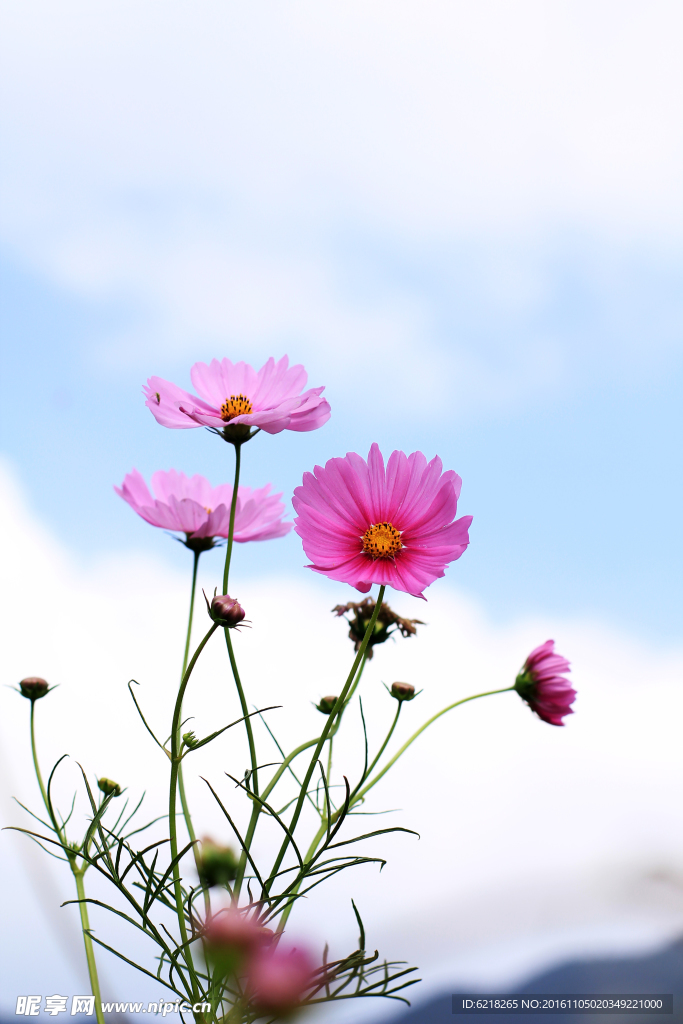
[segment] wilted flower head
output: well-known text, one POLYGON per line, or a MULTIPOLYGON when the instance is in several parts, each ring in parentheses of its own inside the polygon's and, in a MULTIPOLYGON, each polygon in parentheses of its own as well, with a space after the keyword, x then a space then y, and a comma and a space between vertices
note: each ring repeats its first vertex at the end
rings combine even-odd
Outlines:
POLYGON ((122 791, 121 786, 112 780, 105 777, 103 777, 98 780, 98 787, 105 796, 113 795, 115 797, 121 795, 122 791))
POLYGON ((394 682, 391 687, 391 693, 399 702, 412 700, 415 696, 415 688, 410 684, 403 682, 394 682))
MULTIPOLYGON (((135 469, 125 477, 121 488, 115 487, 115 491, 148 523, 166 529, 185 533, 185 544, 194 551, 204 551, 214 546, 214 537, 228 538, 233 487, 227 483, 213 488, 207 479, 197 474, 191 477, 175 470, 155 472, 151 479, 154 498, 140 473, 135 469)), ((261 488, 239 487, 235 513, 234 540, 239 543, 277 538, 286 535, 293 525, 282 520, 285 510, 280 494, 269 495, 271 484, 261 488)))
POLYGON ((332 712, 338 698, 337 696, 325 696, 327 697, 322 697, 318 705, 316 705, 317 709, 323 714, 328 715, 332 712))
MULTIPOLYGON (((422 620, 401 618, 383 601, 377 617, 373 633, 370 637, 366 650, 368 660, 373 657, 373 646, 383 643, 394 633, 398 631, 405 638, 416 634, 416 626, 424 624, 422 620)), ((360 602, 349 602, 344 605, 337 605, 331 611, 339 617, 346 616, 351 612, 351 617, 346 619, 349 625, 349 638, 353 640, 356 652, 360 649, 366 631, 375 609, 376 602, 371 598, 366 598, 360 602)))
POLYGON ((172 428, 209 427, 232 443, 241 444, 252 436, 252 427, 274 434, 283 430, 308 431, 322 426, 330 417, 330 404, 321 397, 323 387, 302 391, 307 382, 307 375, 302 365, 288 366, 288 357, 284 356, 277 362, 272 358, 258 371, 243 362, 233 363, 226 358, 220 362, 214 358, 209 365, 199 362, 192 367, 190 376, 198 397, 158 377, 150 377, 143 389, 147 398, 146 405, 160 424, 172 428))
POLYGON ((305 950, 295 947, 288 948, 280 944, 261 948, 249 963, 246 974, 246 986, 252 1005, 259 1010, 278 1016, 289 1013, 302 1003, 305 994, 314 981, 315 966, 311 956, 305 950))
POLYGON ((50 688, 48 682, 41 677, 26 677, 19 682, 19 689, 22 695, 33 702, 43 697, 48 693, 50 688))
POLYGON ((437 456, 429 462, 420 451, 410 454, 394 451, 385 466, 379 446, 372 444, 367 462, 355 453, 329 460, 324 467, 316 466, 313 473, 305 473, 302 485, 295 489, 293 503, 296 512, 295 529, 312 564, 308 567, 335 580, 348 583, 367 594, 373 584, 384 584, 422 599, 424 589, 444 574, 448 563, 460 557, 469 543, 470 515, 454 521, 461 484, 460 478, 452 470, 442 474, 442 462, 437 456))
POLYGON ((208 955, 211 961, 226 972, 241 970, 247 961, 255 955, 259 949, 272 941, 273 931, 259 924, 253 914, 232 906, 208 917, 204 929, 204 938, 208 955))
POLYGON ((207 603, 207 607, 209 614, 213 621, 225 627, 234 628, 238 626, 245 618, 245 614, 244 610, 237 600, 232 598, 228 595, 224 595, 214 596, 210 604, 204 595, 207 603))
POLYGON ((564 725, 563 718, 573 712, 571 706, 576 696, 576 692, 563 674, 570 670, 570 664, 568 660, 554 652, 554 640, 548 640, 531 652, 516 679, 514 687, 535 713, 545 722, 558 726, 564 725))
POLYGON ((238 858, 232 848, 218 845, 209 838, 203 838, 201 845, 201 849, 198 861, 199 876, 202 883, 208 886, 225 885, 237 878, 238 858))

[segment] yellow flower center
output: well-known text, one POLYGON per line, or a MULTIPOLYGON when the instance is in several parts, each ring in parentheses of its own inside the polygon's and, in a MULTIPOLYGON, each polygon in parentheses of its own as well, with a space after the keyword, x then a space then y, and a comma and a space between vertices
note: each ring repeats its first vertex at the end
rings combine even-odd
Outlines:
POLYGON ((363 553, 367 554, 374 559, 383 558, 393 558, 403 547, 399 531, 390 523, 384 522, 373 525, 367 529, 362 538, 363 548, 363 553))
POLYGON ((253 409, 251 401, 241 393, 237 395, 232 395, 221 405, 221 420, 228 422, 238 416, 251 414, 253 409))

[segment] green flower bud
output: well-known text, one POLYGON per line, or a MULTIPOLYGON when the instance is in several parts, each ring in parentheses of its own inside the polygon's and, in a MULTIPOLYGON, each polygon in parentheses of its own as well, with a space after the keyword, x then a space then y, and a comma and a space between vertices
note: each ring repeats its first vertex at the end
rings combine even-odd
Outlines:
POLYGON ((103 777, 98 780, 98 787, 105 796, 113 795, 115 797, 121 795, 122 790, 119 784, 105 777, 103 777))
POLYGON ((338 698, 335 696, 328 696, 321 698, 320 703, 316 706, 319 711, 328 716, 333 710, 338 698))
POLYGON ((184 743, 188 748, 193 749, 197 746, 199 742, 196 737, 193 731, 188 731, 182 735, 182 739, 184 743))
POLYGON ((207 837, 202 842, 198 866, 200 879, 206 886, 224 885, 232 881, 237 877, 238 863, 238 858, 234 851, 229 847, 220 846, 207 837))

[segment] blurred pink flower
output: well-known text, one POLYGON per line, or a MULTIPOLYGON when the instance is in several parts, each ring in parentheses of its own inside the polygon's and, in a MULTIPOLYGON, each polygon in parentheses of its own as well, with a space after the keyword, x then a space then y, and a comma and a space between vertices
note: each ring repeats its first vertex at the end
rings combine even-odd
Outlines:
POLYGON ((377 444, 373 444, 366 463, 356 452, 332 460, 304 476, 302 485, 294 490, 293 504, 298 516, 294 525, 312 564, 308 567, 335 580, 348 583, 365 594, 375 584, 386 584, 417 597, 424 597, 422 591, 436 579, 444 576, 447 564, 459 558, 469 543, 468 529, 473 517, 467 516, 454 521, 461 484, 461 478, 453 471, 442 473, 442 462, 437 456, 428 463, 421 451, 407 456, 402 451, 393 451, 386 466, 377 444))
POLYGON ((302 365, 288 366, 288 356, 275 362, 272 356, 258 372, 245 362, 233 363, 226 358, 220 362, 215 359, 208 365, 198 362, 191 369, 192 384, 200 397, 190 394, 177 386, 158 377, 150 377, 143 389, 147 399, 146 404, 161 425, 172 428, 191 428, 203 425, 223 433, 227 439, 247 440, 252 426, 274 434, 286 429, 304 431, 317 429, 330 418, 330 406, 326 399, 320 397, 324 387, 310 389, 302 393, 307 381, 307 375, 302 365))
POLYGON ((246 977, 247 991, 254 1006, 271 1014, 279 1015, 288 1013, 300 1004, 306 991, 312 985, 315 968, 312 958, 306 951, 296 947, 286 948, 281 943, 276 946, 265 946, 258 949, 248 965, 246 977))
POLYGON ((514 687, 535 713, 545 722, 558 726, 564 725, 563 717, 573 713, 571 706, 576 696, 576 692, 563 674, 570 671, 570 661, 554 652, 554 640, 548 640, 531 652, 516 680, 514 687))
MULTIPOLYGON (((227 483, 213 488, 206 479, 199 475, 188 477, 174 470, 156 472, 152 477, 153 497, 140 473, 135 469, 125 477, 121 487, 115 487, 116 492, 144 519, 152 525, 186 533, 188 546, 194 541, 206 540, 207 544, 212 537, 228 537, 233 487, 227 483)), ((280 494, 269 495, 269 484, 261 489, 239 486, 235 518, 234 540, 241 543, 282 537, 292 529, 292 523, 282 521, 285 507, 280 494)))
POLYGON ((217 951, 223 949, 238 949, 244 953, 250 954, 259 948, 270 943, 273 937, 272 930, 264 927, 251 915, 233 906, 211 914, 207 919, 204 928, 204 937, 208 946, 217 951))

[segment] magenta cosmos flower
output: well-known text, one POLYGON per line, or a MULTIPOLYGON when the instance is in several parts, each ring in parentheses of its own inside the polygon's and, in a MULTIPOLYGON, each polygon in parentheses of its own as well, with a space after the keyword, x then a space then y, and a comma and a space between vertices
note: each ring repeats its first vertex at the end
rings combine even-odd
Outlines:
POLYGON ((386 584, 417 597, 424 597, 423 590, 438 578, 444 576, 446 565, 461 556, 469 542, 468 529, 473 517, 467 516, 455 521, 461 478, 453 471, 442 473, 442 462, 437 456, 429 462, 422 453, 393 452, 386 466, 377 444, 372 444, 367 462, 355 453, 329 460, 324 467, 316 466, 314 472, 304 474, 302 486, 295 489, 293 503, 298 516, 294 526, 312 563, 308 567, 335 580, 348 583, 365 593, 375 584, 386 584))
POLYGON ((577 693, 563 674, 570 671, 570 661, 554 652, 554 640, 548 640, 531 652, 517 677, 514 687, 531 708, 543 721, 556 726, 564 726, 563 717, 573 713, 571 706, 575 699, 577 693))
POLYGON ((321 395, 323 387, 303 390, 307 382, 307 375, 302 365, 290 366, 285 356, 276 363, 272 357, 258 372, 245 362, 232 363, 226 358, 220 362, 214 359, 209 365, 199 362, 191 368, 191 380, 199 398, 158 377, 151 377, 143 389, 147 398, 146 404, 161 425, 181 429, 206 426, 222 434, 227 440, 241 442, 249 439, 253 427, 274 434, 286 429, 298 431, 315 430, 330 418, 330 405, 321 395))
POLYGON ((252 1003, 256 1008, 269 1014, 286 1015, 302 1003, 305 993, 314 984, 315 966, 313 960, 307 951, 296 947, 287 948, 281 943, 277 945, 262 946, 256 953, 248 966, 246 976, 246 988, 252 1003))
MULTIPOLYGON (((228 484, 212 487, 204 477, 197 475, 190 477, 174 470, 156 472, 152 477, 153 497, 140 473, 135 469, 125 477, 121 488, 115 487, 116 492, 146 521, 152 525, 186 533, 186 545, 194 550, 205 550, 213 546, 213 537, 228 537, 233 487, 228 484)), ((280 494, 271 495, 269 484, 261 489, 239 486, 235 517, 234 540, 239 543, 282 537, 290 531, 292 524, 281 520, 285 509, 280 494)))

